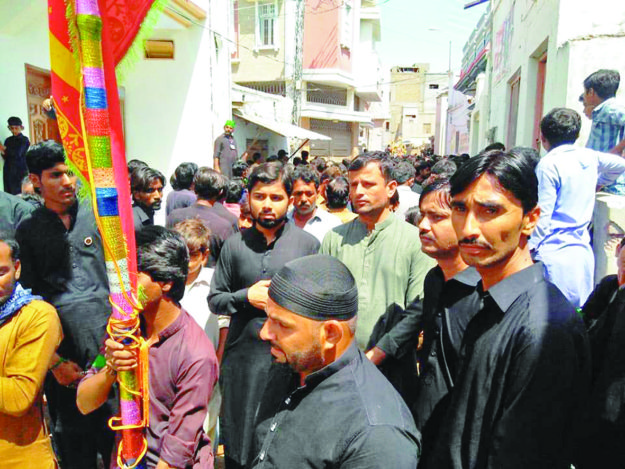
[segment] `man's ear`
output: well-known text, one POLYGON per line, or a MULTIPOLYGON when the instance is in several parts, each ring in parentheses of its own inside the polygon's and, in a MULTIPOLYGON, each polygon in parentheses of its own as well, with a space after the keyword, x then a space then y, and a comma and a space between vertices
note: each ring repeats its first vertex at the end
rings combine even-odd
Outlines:
POLYGON ((30 181, 33 185, 35 187, 41 188, 41 180, 40 176, 30 172, 28 176, 30 181))
POLYGON ((333 320, 323 321, 320 332, 321 338, 320 336, 322 347, 326 350, 333 348, 338 344, 343 337, 343 329, 338 321, 333 320))
POLYGON ((527 236, 530 236, 537 224, 540 218, 540 208, 538 205, 524 215, 524 226, 521 233, 527 236))
POLYGON ((161 290, 165 293, 169 293, 173 287, 173 282, 171 281, 167 281, 169 282, 158 282, 161 286, 161 290))
POLYGON ((397 189, 397 185, 398 185, 396 180, 390 180, 386 185, 389 199, 393 196, 397 189))
POLYGON ((19 259, 17 260, 16 260, 14 264, 15 270, 15 279, 18 280, 19 280, 21 273, 21 263, 19 259))

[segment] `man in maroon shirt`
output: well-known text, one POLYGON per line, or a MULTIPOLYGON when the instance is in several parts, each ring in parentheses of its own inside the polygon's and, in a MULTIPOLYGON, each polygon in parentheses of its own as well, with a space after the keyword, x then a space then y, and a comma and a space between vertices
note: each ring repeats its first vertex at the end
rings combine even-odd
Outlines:
MULTIPOLYGON (((148 449, 145 458, 148 467, 160 469, 175 468, 213 468, 213 457, 210 442, 202 428, 207 412, 207 406, 218 377, 218 366, 213 345, 204 332, 186 311, 180 308, 179 301, 183 295, 188 267, 188 254, 185 242, 179 234, 158 226, 149 226, 137 233, 138 282, 144 293, 143 325, 142 332, 149 345, 150 422, 147 431, 148 449)), ((137 362, 135 352, 108 337, 105 343, 106 365, 101 368, 92 367, 78 387, 77 404, 82 413, 88 414, 104 403, 117 379, 117 372, 135 369, 137 362)))

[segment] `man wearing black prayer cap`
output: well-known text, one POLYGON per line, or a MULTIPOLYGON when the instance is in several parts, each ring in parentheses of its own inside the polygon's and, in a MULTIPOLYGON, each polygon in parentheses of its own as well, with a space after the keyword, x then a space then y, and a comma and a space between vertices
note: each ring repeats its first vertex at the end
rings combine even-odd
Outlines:
POLYGON ((30 145, 29 139, 21 133, 24 129, 21 119, 17 117, 10 117, 8 120, 8 128, 12 135, 5 140, 4 145, 0 144, 0 153, 4 159, 3 176, 4 191, 11 194, 16 195, 20 193, 22 180, 28 175, 28 169, 26 163, 25 154, 30 145))
POLYGON ((255 438, 253 468, 345 468, 371 469, 375 468, 416 469, 420 450, 420 437, 408 409, 395 389, 358 348, 354 340, 358 305, 358 296, 355 280, 345 265, 335 258, 320 254, 297 259, 286 264, 272 279, 266 311, 267 319, 260 333, 262 339, 271 343, 271 352, 277 362, 286 363, 299 374, 299 381, 284 395, 265 395, 259 410, 255 438))

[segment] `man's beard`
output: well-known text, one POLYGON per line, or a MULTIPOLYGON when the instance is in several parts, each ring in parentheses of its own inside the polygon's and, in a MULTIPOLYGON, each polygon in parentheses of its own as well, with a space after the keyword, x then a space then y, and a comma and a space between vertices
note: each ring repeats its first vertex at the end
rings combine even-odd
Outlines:
POLYGON ((15 286, 18 280, 14 279, 8 286, 9 293, 7 295, 1 296, 0 297, 0 307, 4 306, 9 299, 10 299, 13 294, 15 290, 15 286))
POLYGON ((149 208, 153 211, 157 211, 161 209, 162 201, 158 201, 160 202, 156 202, 149 208))
POLYGON ((262 227, 266 229, 271 229, 282 224, 286 219, 286 215, 282 217, 274 219, 263 219, 259 218, 255 219, 255 222, 259 224, 262 227))

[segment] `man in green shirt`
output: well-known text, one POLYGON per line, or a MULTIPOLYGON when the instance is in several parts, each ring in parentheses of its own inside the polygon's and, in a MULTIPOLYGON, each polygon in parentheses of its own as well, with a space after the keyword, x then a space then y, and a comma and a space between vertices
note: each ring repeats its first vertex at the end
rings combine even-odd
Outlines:
MULTIPOLYGON (((407 307, 423 294, 423 282, 426 274, 435 264, 430 258, 422 253, 418 229, 397 217, 390 211, 390 200, 398 186, 393 177, 393 165, 384 152, 369 152, 359 155, 349 166, 350 197, 352 206, 359 217, 350 222, 335 228, 325 236, 319 253, 335 256, 347 266, 356 280, 359 294, 358 326, 356 336, 358 346, 362 349, 370 348, 366 356, 378 365, 388 356, 398 357, 399 346, 391 327, 387 329, 375 343, 370 343, 371 334, 380 317, 386 313, 389 318, 398 313, 403 314, 407 307)), ((418 311, 411 311, 404 314, 418 314, 418 311)))

